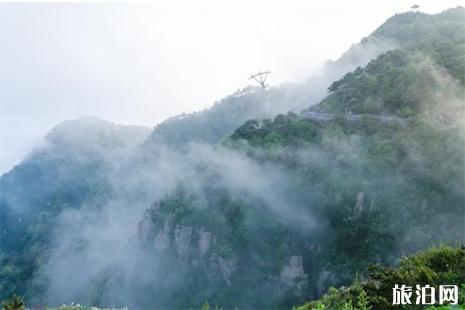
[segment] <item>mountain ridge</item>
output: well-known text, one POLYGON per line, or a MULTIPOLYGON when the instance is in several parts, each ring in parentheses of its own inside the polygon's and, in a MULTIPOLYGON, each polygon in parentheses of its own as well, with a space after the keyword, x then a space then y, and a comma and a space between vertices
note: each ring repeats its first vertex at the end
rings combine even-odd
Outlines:
MULTIPOLYGON (((389 101, 380 84, 359 83, 360 79, 385 82, 402 80, 406 76, 416 80, 423 71, 404 64, 417 64, 410 56, 403 57, 405 47, 381 55, 363 67, 354 70, 332 84, 329 96, 314 107, 327 112, 334 108, 334 117, 322 123, 291 113, 267 119, 282 110, 312 105, 305 88, 308 84, 269 89, 264 100, 259 93, 247 92, 241 96, 230 95, 209 111, 171 120, 155 128, 144 142, 124 144, 127 135, 114 143, 99 145, 99 134, 108 139, 105 132, 110 123, 92 118, 63 124, 48 139, 71 144, 71 151, 57 156, 47 153, 37 154, 1 178, 0 217, 8 226, 2 227, 0 286, 2 297, 14 293, 22 294, 32 304, 59 304, 71 300, 90 305, 150 307, 189 307, 201 305, 207 300, 226 307, 286 308, 321 296, 329 286, 351 283, 355 274, 365 272, 368 263, 395 264, 399 257, 439 242, 462 242, 459 217, 463 203, 463 125, 460 118, 450 120, 439 128, 429 115, 422 97, 412 101, 407 83, 387 83, 389 93, 403 100, 389 101), (355 123, 347 116, 361 102, 360 115, 369 113, 365 105, 373 99, 383 107, 391 101, 400 104, 388 111, 395 116, 405 105, 412 110, 407 116, 413 119, 403 126, 362 116, 355 123), (98 147, 94 152, 103 156, 76 158, 74 151, 81 152, 88 136, 98 147), (127 146, 131 150, 121 156, 108 156, 104 153, 127 146), (76 123, 85 127, 76 137, 66 134, 69 125, 74 132, 76 123)), ((462 26, 450 41, 448 30, 413 42, 455 76, 461 71, 456 53, 461 49, 462 26), (432 43, 446 40, 455 47, 451 53, 443 54, 444 49, 430 49, 432 43)), ((452 98, 463 109, 463 100, 453 92, 441 91, 431 106, 444 108, 452 98)), ((420 13, 408 13, 389 21, 381 31, 389 33, 400 18, 429 19, 420 13)), ((464 14, 461 8, 441 16, 440 25, 448 15, 464 14)), ((426 78, 425 86, 436 90, 437 85, 426 78)), ((418 27, 437 27, 429 22, 418 27)))

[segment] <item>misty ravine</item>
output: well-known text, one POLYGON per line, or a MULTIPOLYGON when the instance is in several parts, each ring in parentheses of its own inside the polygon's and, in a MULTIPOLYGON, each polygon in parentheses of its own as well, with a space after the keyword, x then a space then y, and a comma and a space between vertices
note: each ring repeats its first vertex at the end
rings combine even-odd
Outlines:
POLYGON ((371 309, 389 309, 390 288, 375 285, 376 280, 397 276, 396 281, 416 274, 458 285, 465 284, 464 232, 465 178, 465 96, 465 8, 457 7, 434 15, 410 12, 395 15, 336 60, 327 63, 321 73, 302 83, 268 87, 265 93, 251 86, 224 98, 206 110, 169 119, 153 128, 119 125, 94 117, 65 121, 54 128, 24 160, 0 178, 0 300, 18 295, 30 306, 56 306, 74 303, 89 306, 147 309, 197 309, 206 305, 245 309, 287 309, 300 305, 305 309, 316 309, 318 304, 334 309, 368 298, 371 309), (406 260, 402 258, 435 246, 445 246, 406 260), (440 273, 439 259, 448 260, 449 271, 440 273), (412 271, 399 262, 406 262, 417 268, 412 271), (331 286, 345 289, 327 291, 331 286))

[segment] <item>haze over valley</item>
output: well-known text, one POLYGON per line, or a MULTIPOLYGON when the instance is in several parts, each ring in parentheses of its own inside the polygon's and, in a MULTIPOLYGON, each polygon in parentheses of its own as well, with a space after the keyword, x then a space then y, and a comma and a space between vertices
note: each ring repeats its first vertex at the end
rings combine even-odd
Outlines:
MULTIPOLYGON (((200 48, 210 33, 202 23, 192 29, 200 32, 184 43, 164 35, 163 29, 156 30, 190 71, 176 86, 183 90, 166 90, 169 77, 183 75, 170 61, 163 63, 164 51, 149 57, 161 58, 148 64, 149 70, 164 72, 155 83, 151 74, 142 77, 144 84, 124 83, 137 76, 148 54, 129 62, 126 53, 135 54, 118 40, 119 49, 108 56, 105 49, 82 47, 73 57, 85 53, 104 61, 107 71, 98 76, 85 70, 94 62, 88 59, 77 76, 70 76, 66 88, 47 86, 53 79, 36 81, 33 73, 30 77, 35 95, 43 91, 45 97, 26 105, 28 93, 18 95, 19 107, 8 107, 4 117, 13 125, 25 106, 30 107, 30 115, 23 114, 25 123, 31 117, 34 131, 58 116, 73 115, 78 111, 103 111, 99 116, 66 118, 50 130, 13 169, 6 168, 0 178, 0 296, 6 308, 81 305, 76 307, 129 307, 134 309, 208 309, 217 306, 225 309, 398 309, 391 304, 391 288, 396 283, 465 285, 465 8, 457 6, 431 13, 408 7, 377 22, 379 10, 360 29, 365 30, 361 37, 353 38, 345 33, 341 11, 323 16, 353 42, 341 52, 334 42, 324 47, 333 28, 321 36, 302 38, 299 33, 290 34, 290 45, 297 36, 325 55, 327 48, 338 54, 318 67, 311 53, 308 62, 299 54, 309 50, 303 47, 294 61, 303 61, 302 68, 279 54, 260 60, 276 66, 265 88, 240 81, 249 62, 235 68, 229 51, 222 53, 222 46, 203 56, 200 48), (217 75, 195 80, 191 74, 205 65, 205 73, 215 68, 217 75), (70 95, 75 102, 70 112, 68 103, 56 103, 70 95), (114 120, 143 120, 127 126, 114 120), (69 82, 77 77, 87 79, 85 84, 69 82), (212 106, 202 106, 203 102, 217 100, 212 106), (230 76, 216 85, 217 77, 230 76), (157 98, 153 107, 146 108, 153 98, 157 98), (192 52, 184 59, 179 52, 192 52), (103 100, 91 107, 98 96, 103 100), (198 64, 188 63, 198 56, 198 64), (99 92, 115 88, 115 93, 99 92), (192 104, 182 105, 192 96, 192 104), (106 79, 113 72, 117 77, 106 79)), ((92 20, 106 5, 5 6, 1 10, 44 12, 45 16, 55 10, 66 13, 54 19, 83 14, 92 20)), ((239 9, 231 4, 220 7, 212 4, 193 8, 217 22, 225 14, 228 18, 218 31, 227 37, 228 25, 239 9)), ((139 22, 124 24, 138 28, 139 36, 129 41, 151 40, 142 26, 147 26, 149 9, 139 22)), ((180 18, 192 7, 187 4, 173 14, 174 6, 158 4, 161 11, 180 18)), ((18 75, 6 86, 6 102, 13 103, 18 75)), ((114 5, 123 17, 145 6, 114 5)), ((234 52, 242 55, 251 38, 236 40, 234 52)), ((106 33, 96 33, 90 39, 105 46, 106 33)), ((54 55, 37 56, 39 71, 54 55)), ((294 15, 302 3, 282 7, 288 8, 283 14, 294 15)), ((279 38, 292 29, 273 24, 279 38)), ((132 30, 118 26, 125 38, 132 30)), ((264 21, 274 16, 266 7, 264 21)), ((245 24, 259 3, 253 3, 245 24)), ((253 55, 249 61, 264 66, 253 55)), ((354 2, 352 9, 365 16, 354 2)), ((465 303, 462 288, 458 303, 465 303)), ((290 21, 292 28, 304 20, 290 21)), ((229 46, 222 37, 215 42, 229 46)), ((290 53, 290 47, 277 50, 290 53)), ((321 3, 321 15, 327 8, 321 3)))

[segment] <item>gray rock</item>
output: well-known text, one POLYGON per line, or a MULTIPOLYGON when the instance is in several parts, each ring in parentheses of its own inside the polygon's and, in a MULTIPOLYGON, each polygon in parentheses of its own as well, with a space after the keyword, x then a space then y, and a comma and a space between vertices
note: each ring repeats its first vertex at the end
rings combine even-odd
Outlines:
POLYGON ((170 238, 172 227, 170 219, 166 219, 164 223, 164 225, 163 230, 160 231, 155 238, 154 245, 155 249, 160 252, 163 252, 169 247, 170 243, 170 238))
POLYGON ((281 282, 290 287, 295 286, 301 286, 303 281, 305 284, 309 277, 305 272, 303 266, 303 256, 291 256, 287 264, 283 266, 283 267, 280 273, 280 278, 281 282))
POLYGON ((210 261, 212 266, 214 270, 219 270, 222 276, 223 280, 225 280, 228 285, 230 285, 230 279, 234 272, 237 270, 238 266, 238 261, 237 257, 232 257, 228 258, 222 257, 216 254, 215 254, 211 256, 210 261))
POLYGON ((357 194, 355 207, 354 208, 355 213, 358 214, 362 213, 364 209, 364 192, 359 191, 357 194))
POLYGON ((182 261, 186 261, 189 257, 190 250, 192 239, 192 227, 186 226, 177 226, 174 233, 174 239, 176 250, 178 256, 182 261))
POLYGON ((200 256, 204 256, 208 251, 210 247, 211 241, 212 243, 213 236, 211 232, 204 231, 204 230, 202 227, 199 233, 198 248, 198 249, 200 256))
POLYGON ((140 242, 144 243, 152 239, 153 237, 155 232, 153 222, 152 211, 149 209, 144 212, 142 220, 138 223, 138 235, 137 235, 140 242))
POLYGON ((154 222, 159 215, 160 207, 160 203, 157 201, 152 204, 152 206, 144 212, 142 219, 138 224, 138 237, 139 241, 144 242, 151 241, 155 234, 155 229, 154 222))

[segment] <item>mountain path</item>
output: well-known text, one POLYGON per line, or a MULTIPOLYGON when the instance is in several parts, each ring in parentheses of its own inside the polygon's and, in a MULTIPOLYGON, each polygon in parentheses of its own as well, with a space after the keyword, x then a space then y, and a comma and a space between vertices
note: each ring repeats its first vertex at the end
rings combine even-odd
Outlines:
MULTIPOLYGON (((344 115, 344 119, 354 122, 361 121, 363 117, 368 117, 368 118, 377 120, 384 123, 394 123, 398 124, 402 126, 406 126, 409 119, 395 116, 374 115, 368 114, 352 114, 346 113, 344 115)), ((337 114, 326 113, 322 113, 312 110, 305 110, 300 113, 300 116, 306 119, 309 119, 317 121, 329 121, 335 118, 337 114)))

